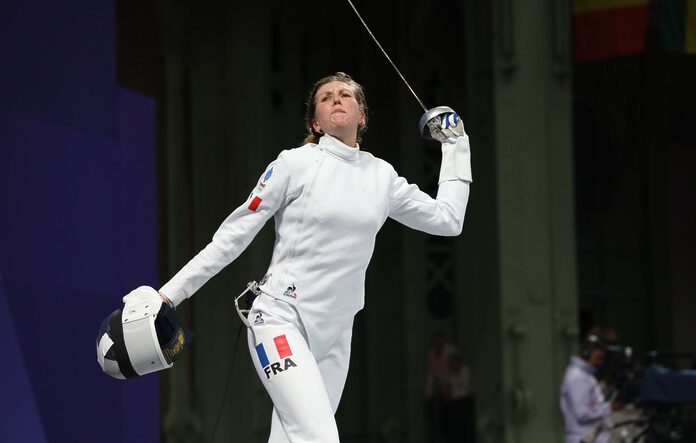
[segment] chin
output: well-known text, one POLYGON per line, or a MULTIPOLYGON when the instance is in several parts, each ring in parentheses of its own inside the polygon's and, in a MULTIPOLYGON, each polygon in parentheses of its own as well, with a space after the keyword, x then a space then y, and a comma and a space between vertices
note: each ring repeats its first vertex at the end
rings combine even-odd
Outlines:
POLYGON ((357 124, 356 126, 353 122, 345 121, 339 121, 337 122, 332 122, 335 129, 341 131, 346 131, 353 130, 357 131, 357 124))

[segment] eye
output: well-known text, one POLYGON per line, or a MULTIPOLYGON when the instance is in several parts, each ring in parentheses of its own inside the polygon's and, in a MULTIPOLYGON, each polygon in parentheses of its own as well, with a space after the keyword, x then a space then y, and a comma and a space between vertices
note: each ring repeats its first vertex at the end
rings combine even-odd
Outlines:
POLYGON ((321 100, 321 102, 325 102, 331 98, 330 95, 325 95, 321 100))

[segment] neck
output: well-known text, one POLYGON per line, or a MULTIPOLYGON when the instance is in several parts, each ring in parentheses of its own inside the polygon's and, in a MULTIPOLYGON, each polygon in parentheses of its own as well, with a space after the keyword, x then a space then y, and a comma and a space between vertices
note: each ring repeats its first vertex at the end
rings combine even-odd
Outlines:
POLYGON ((342 134, 328 134, 342 142, 344 144, 348 146, 353 148, 357 147, 357 135, 355 134, 350 135, 342 134))

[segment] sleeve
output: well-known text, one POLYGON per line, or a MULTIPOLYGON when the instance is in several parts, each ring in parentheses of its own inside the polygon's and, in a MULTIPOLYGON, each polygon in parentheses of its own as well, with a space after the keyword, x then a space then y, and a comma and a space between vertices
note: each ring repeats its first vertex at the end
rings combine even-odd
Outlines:
POLYGON ((470 190, 471 174, 468 137, 464 136, 451 143, 442 143, 443 155, 437 197, 434 199, 422 191, 415 184, 410 184, 402 177, 392 170, 393 179, 389 199, 389 217, 411 228, 435 235, 448 236, 455 236, 461 233, 470 190))
POLYGON ((568 383, 567 392, 569 403, 579 424, 589 424, 601 419, 606 418, 610 413, 610 406, 602 397, 595 384, 590 381, 585 381, 577 379, 575 383, 568 383))
POLYGON ((177 305, 192 295, 212 277, 234 260, 243 252, 267 221, 276 211, 287 203, 290 185, 290 173, 288 165, 282 154, 268 166, 255 188, 244 203, 233 211, 222 223, 207 246, 192 259, 169 281, 158 291, 177 305))

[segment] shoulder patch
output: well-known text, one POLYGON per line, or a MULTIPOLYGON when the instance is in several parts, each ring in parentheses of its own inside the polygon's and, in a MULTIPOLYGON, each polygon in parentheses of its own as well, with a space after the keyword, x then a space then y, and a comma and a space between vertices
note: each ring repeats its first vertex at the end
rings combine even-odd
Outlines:
POLYGON ((264 182, 270 179, 273 173, 273 167, 271 167, 266 173, 263 178, 263 182, 264 182))

